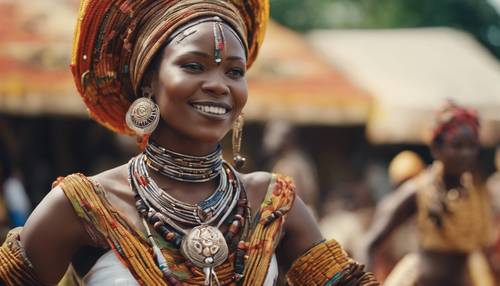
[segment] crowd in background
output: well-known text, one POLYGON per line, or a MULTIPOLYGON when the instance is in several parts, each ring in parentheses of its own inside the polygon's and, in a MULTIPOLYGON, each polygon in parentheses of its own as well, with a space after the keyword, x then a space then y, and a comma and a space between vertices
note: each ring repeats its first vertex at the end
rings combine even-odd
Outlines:
MULTIPOLYGON (((374 151, 380 155, 366 157, 366 163, 361 171, 351 171, 358 174, 347 176, 353 179, 332 181, 339 177, 332 173, 330 178, 319 178, 323 166, 317 164, 315 150, 308 147, 308 140, 302 135, 307 133, 307 128, 297 127, 284 121, 274 121, 267 124, 249 127, 250 142, 259 144, 254 147, 251 160, 251 168, 258 166, 274 172, 283 173, 294 177, 299 194, 319 221, 324 237, 337 239, 353 257, 362 257, 364 239, 373 221, 377 201, 426 168, 429 163, 430 153, 421 146, 408 146, 415 151, 404 150, 406 146, 393 146, 387 151, 374 151), (319 182, 330 182, 326 186, 319 182)), ((72 129, 71 126, 80 125, 80 131, 72 133, 68 136, 39 138, 37 134, 30 134, 31 127, 19 128, 20 134, 24 134, 26 141, 16 141, 13 135, 12 118, 2 118, 0 142, 0 236, 4 237, 7 231, 14 227, 23 225, 30 212, 44 194, 49 191, 51 182, 56 179, 54 174, 66 174, 80 170, 92 174, 120 163, 138 150, 134 140, 130 138, 113 136, 91 123, 74 120, 67 123, 62 123, 55 120, 49 124, 49 128, 57 128, 61 132, 72 129), (92 162, 86 161, 86 154, 98 152, 97 161, 92 162), (58 140, 63 140, 68 146, 62 149, 42 150, 51 146, 63 146, 58 140), (59 156, 68 156, 73 159, 62 160, 59 156), (21 150, 31 150, 28 154, 23 154, 21 150), (72 144, 77 144, 79 148, 71 148, 72 144), (39 150, 32 150, 37 145, 39 150)), ((376 255, 374 271, 379 279, 383 280, 403 256, 417 248, 416 227, 411 219, 401 227, 381 246, 376 255)), ((497 150, 495 159, 494 148, 485 148, 482 153, 481 170, 490 190, 500 189, 500 154, 497 150), (496 169, 492 165, 496 162, 496 169)), ((492 201, 497 213, 500 213, 500 195, 492 192, 492 201)), ((500 265, 500 256, 492 256, 495 265, 500 265)), ((500 239, 494 247, 500 250, 500 239)), ((356 164, 344 166, 352 170, 356 164)), ((500 215, 496 215, 496 222, 500 224, 500 215)), ((364 162, 360 158, 352 161, 364 162)))

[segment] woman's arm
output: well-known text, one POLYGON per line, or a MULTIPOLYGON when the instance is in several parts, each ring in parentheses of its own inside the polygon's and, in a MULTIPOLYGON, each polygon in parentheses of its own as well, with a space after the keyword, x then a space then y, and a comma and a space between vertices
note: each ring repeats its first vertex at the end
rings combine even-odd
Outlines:
POLYGON ((317 223, 315 219, 304 203, 301 198, 297 196, 293 206, 289 212, 284 227, 285 231, 284 236, 279 245, 277 255, 282 269, 287 270, 296 259, 317 243, 323 240, 323 236, 322 236, 317 223))
POLYGON ((25 250, 27 258, 30 260, 37 278, 41 284, 52 285, 57 284, 66 271, 73 255, 78 249, 84 245, 92 245, 92 241, 86 231, 82 223, 75 213, 69 201, 60 187, 56 187, 46 196, 33 212, 29 218, 20 235, 20 241, 25 250))
POLYGON ((382 200, 377 207, 374 217, 374 221, 371 228, 366 236, 364 254, 366 261, 362 261, 367 263, 369 269, 371 268, 371 264, 374 255, 378 247, 391 233, 395 229, 409 218, 415 214, 417 210, 417 204, 416 200, 417 186, 411 181, 405 184, 382 200))

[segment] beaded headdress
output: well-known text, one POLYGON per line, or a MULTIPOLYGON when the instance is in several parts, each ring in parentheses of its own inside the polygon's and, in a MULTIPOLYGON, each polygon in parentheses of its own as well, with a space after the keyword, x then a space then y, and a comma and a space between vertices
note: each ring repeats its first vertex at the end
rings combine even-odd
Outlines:
POLYGON ((476 111, 472 109, 470 109, 460 106, 452 101, 448 101, 444 107, 437 113, 434 124, 431 141, 434 143, 438 138, 448 134, 451 134, 457 130, 464 125, 469 126, 473 132, 477 140, 479 140, 479 130, 480 126, 479 117, 476 111))
POLYGON ((247 67, 251 66, 263 41, 269 13, 269 0, 82 0, 75 35, 71 67, 78 91, 87 106, 91 116, 99 123, 116 132, 127 134, 133 134, 125 122, 125 115, 131 103, 139 96, 143 75, 157 53, 167 42, 170 36, 179 28, 199 18, 217 16, 234 29, 245 47, 247 56, 247 67))

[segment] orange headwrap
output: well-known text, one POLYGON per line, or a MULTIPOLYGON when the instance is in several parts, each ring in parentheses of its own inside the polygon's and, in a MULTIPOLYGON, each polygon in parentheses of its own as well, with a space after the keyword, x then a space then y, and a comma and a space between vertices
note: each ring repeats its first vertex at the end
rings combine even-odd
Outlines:
POLYGON ((82 0, 76 31, 71 66, 77 88, 92 116, 98 122, 116 132, 127 134, 132 134, 125 122, 125 115, 131 103, 137 98, 143 75, 157 53, 177 29, 196 19, 204 17, 217 16, 231 26, 240 38, 247 52, 247 67, 251 66, 262 43, 269 13, 269 0, 82 0))

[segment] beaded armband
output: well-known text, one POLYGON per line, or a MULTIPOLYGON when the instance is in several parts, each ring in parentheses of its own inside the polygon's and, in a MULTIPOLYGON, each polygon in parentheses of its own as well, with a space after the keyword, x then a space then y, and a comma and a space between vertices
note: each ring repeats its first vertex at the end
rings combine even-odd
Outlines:
POLYGON ((372 274, 363 270, 364 266, 357 263, 348 257, 346 253, 336 241, 330 240, 331 241, 321 242, 312 248, 294 262, 287 274, 287 281, 289 285, 314 286, 318 285, 333 286, 357 286, 375 286, 379 285, 372 274))
POLYGON ((34 285, 43 285, 37 281, 37 280, 31 265, 19 240, 19 235, 21 228, 17 228, 12 230, 8 233, 7 238, 0 248, 0 285, 12 286, 23 285, 29 286, 34 285))

